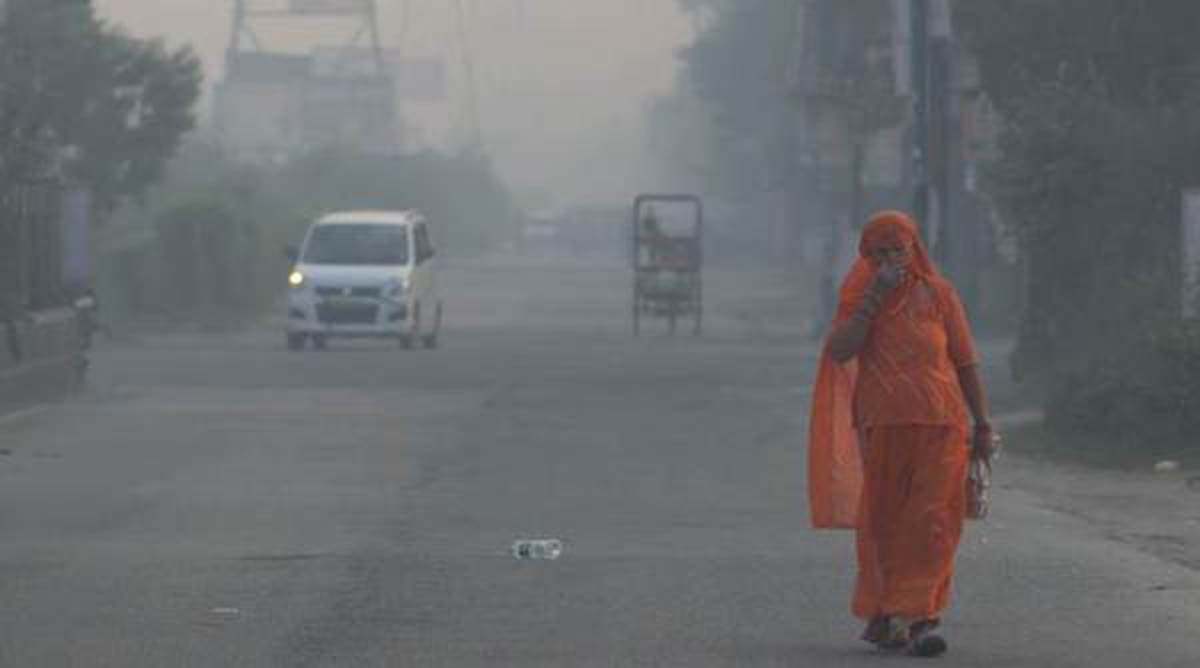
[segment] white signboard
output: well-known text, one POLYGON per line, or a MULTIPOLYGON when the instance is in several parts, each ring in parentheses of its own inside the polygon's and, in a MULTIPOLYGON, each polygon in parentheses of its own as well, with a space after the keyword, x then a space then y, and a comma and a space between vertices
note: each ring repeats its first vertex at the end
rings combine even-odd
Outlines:
POLYGON ((367 9, 367 0, 290 0, 289 7, 291 12, 295 14, 334 15, 359 14, 367 9))
POLYGON ((1182 204, 1182 258, 1182 297, 1181 310, 1183 318, 1193 318, 1200 317, 1200 187, 1184 190, 1182 204))
POLYGON ((953 37, 953 23, 951 7, 948 0, 930 0, 928 6, 928 30, 931 37, 937 39, 948 39, 953 37))
POLYGON ((312 50, 311 74, 318 77, 357 77, 387 75, 387 72, 380 72, 380 66, 389 70, 399 53, 394 50, 382 48, 378 54, 372 49, 364 47, 350 47, 318 46, 312 50))
POLYGON ((89 190, 77 186, 69 188, 65 191, 62 212, 62 221, 63 279, 69 284, 80 285, 88 282, 92 277, 90 226, 91 199, 89 190))
MULTIPOLYGON (((439 58, 403 58, 397 50, 383 49, 380 53, 383 67, 387 70, 384 74, 392 79, 398 98, 408 101, 440 101, 445 98, 447 89, 445 63, 439 58)), ((379 73, 375 52, 369 48, 320 46, 313 50, 312 75, 319 77, 356 77, 371 76, 379 73)))

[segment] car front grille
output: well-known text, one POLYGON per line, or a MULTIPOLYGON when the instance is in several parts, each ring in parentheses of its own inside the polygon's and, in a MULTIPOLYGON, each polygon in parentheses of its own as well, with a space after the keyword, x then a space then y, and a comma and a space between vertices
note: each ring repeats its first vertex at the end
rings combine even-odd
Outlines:
POLYGON ((375 324, 378 313, 378 306, 374 304, 318 304, 316 308, 317 320, 323 324, 375 324))
POLYGON ((382 289, 379 287, 358 286, 352 287, 316 286, 315 291, 319 296, 326 297, 338 297, 347 296, 359 298, 379 298, 382 294, 382 289))

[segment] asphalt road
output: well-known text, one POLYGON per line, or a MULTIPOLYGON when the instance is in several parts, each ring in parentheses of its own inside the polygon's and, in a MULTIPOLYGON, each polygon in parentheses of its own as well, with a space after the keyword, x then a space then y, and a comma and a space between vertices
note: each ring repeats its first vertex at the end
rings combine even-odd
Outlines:
MULTIPOLYGON (((806 529, 803 435, 814 349, 802 340, 804 301, 769 279, 716 270, 709 277, 711 316, 706 338, 629 337, 625 272, 593 263, 554 264, 525 269, 497 264, 448 270, 448 328, 441 351, 404 352, 380 343, 335 344, 325 353, 288 354, 270 324, 247 332, 143 336, 98 350, 90 389, 74 401, 0 423, 0 665, 26 667, 367 666, 895 666, 862 644, 847 608, 853 566, 850 535, 806 529), (554 562, 517 562, 507 552, 514 537, 560 537, 566 552, 554 562)), ((1200 664, 1200 575, 1131 545, 1003 479, 993 519, 970 527, 961 552, 957 592, 946 630, 952 649, 939 665, 1006 667, 1193 667, 1200 664)))

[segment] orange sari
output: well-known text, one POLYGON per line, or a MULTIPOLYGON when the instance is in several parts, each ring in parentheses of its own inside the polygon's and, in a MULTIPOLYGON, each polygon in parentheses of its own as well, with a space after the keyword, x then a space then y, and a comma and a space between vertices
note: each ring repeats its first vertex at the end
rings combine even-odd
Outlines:
POLYGON ((840 365, 823 349, 814 389, 809 438, 809 501, 815 528, 855 528, 857 535, 858 574, 853 608, 856 615, 867 619, 884 614, 920 619, 936 617, 947 605, 954 560, 965 513, 965 475, 967 460, 967 409, 957 378, 957 369, 976 363, 977 358, 963 308, 952 286, 934 269, 910 219, 900 212, 883 212, 874 216, 864 229, 859 258, 842 285, 835 327, 847 321, 858 307, 875 274, 866 258, 877 244, 899 240, 912 244, 913 256, 907 280, 889 294, 872 325, 866 343, 854 360, 840 365))

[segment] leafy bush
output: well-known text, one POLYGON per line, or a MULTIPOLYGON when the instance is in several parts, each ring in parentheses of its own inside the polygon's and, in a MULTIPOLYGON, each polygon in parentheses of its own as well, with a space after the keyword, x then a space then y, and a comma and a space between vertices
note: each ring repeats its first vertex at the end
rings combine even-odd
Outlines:
POLYGON ((978 60, 984 89, 1006 119, 1000 153, 988 185, 1021 240, 1028 265, 1028 293, 1014 369, 1047 395, 1048 429, 1059 447, 1081 448, 1116 459, 1200 450, 1194 439, 1200 419, 1200 327, 1179 320, 1181 191, 1200 182, 1200 92, 1195 75, 1200 69, 1200 45, 1188 35, 1200 11, 1197 3, 1159 2, 1131 3, 1120 0, 1011 0, 961 0, 955 4, 956 20, 978 60))
POLYGON ((1200 323, 1157 323, 1141 334, 1104 347, 1104 355, 1090 354, 1089 364, 1059 371, 1047 407, 1047 428, 1068 447, 1097 449, 1115 462, 1168 455, 1200 457, 1200 412, 1194 409, 1200 405, 1200 323))
MULTIPOLYGON (((472 152, 450 155, 428 152, 389 157, 360 155, 329 149, 303 156, 279 170, 265 175, 270 199, 289 203, 293 210, 300 212, 302 223, 324 212, 341 209, 417 209, 430 218, 436 242, 451 253, 465 254, 485 250, 511 234, 517 219, 517 210, 509 192, 494 174, 487 159, 472 152)), ((298 236, 302 226, 293 232, 298 236)))
POLYGON ((158 256, 161 260, 161 281, 157 283, 162 304, 177 315, 195 314, 209 319, 253 313, 267 302, 266 286, 269 274, 262 269, 265 252, 262 232, 253 216, 247 215, 246 209, 228 201, 214 198, 198 198, 192 202, 176 206, 163 212, 157 219, 158 256))
POLYGON ((332 150, 318 151, 279 167, 249 166, 231 161, 216 145, 193 141, 172 164, 166 182, 141 205, 123 208, 109 229, 138 237, 135 243, 115 244, 100 257, 101 295, 114 309, 133 313, 162 314, 176 319, 213 321, 246 318, 262 313, 281 296, 282 280, 288 265, 281 252, 284 245, 297 242, 310 222, 324 212, 339 209, 419 209, 431 218, 439 250, 462 254, 485 250, 509 234, 518 214, 511 198, 482 156, 467 154, 447 156, 431 152, 393 157, 363 156, 332 150))

